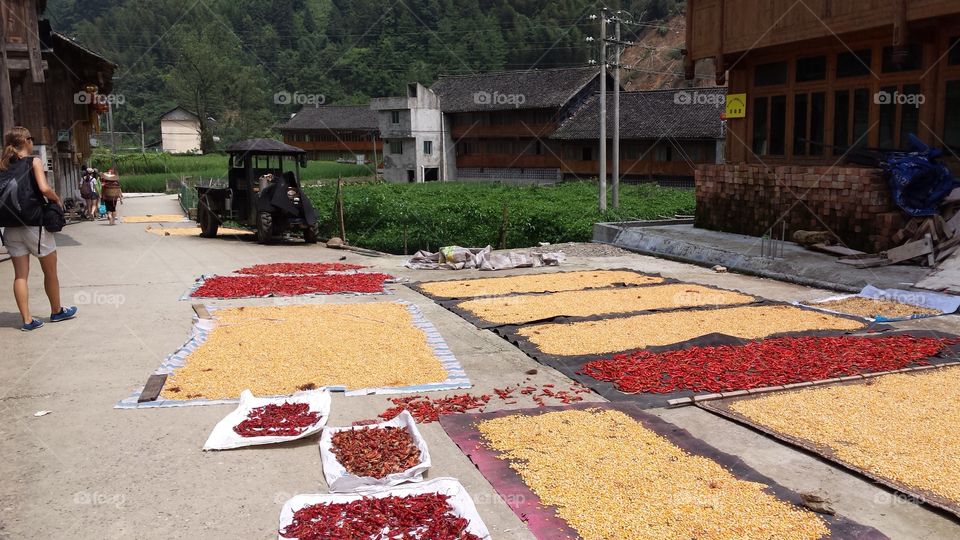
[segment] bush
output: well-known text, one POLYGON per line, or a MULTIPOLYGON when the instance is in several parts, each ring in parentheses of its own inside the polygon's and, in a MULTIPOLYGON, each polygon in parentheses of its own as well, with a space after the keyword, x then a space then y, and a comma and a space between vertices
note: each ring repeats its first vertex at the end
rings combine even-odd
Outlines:
MULTIPOLYGON (((646 184, 621 187, 621 208, 601 214, 597 209, 597 185, 589 182, 572 182, 548 187, 521 187, 476 183, 378 184, 344 185, 344 218, 348 241, 355 245, 397 254, 403 254, 405 237, 407 254, 422 249, 436 250, 439 246, 456 245, 468 247, 497 246, 500 238, 505 204, 508 211, 506 248, 529 247, 541 242, 590 241, 594 222, 671 217, 678 213, 691 214, 694 207, 693 191, 646 184)), ((305 189, 317 210, 322 232, 326 237, 339 236, 339 225, 334 217, 335 185, 305 189)))

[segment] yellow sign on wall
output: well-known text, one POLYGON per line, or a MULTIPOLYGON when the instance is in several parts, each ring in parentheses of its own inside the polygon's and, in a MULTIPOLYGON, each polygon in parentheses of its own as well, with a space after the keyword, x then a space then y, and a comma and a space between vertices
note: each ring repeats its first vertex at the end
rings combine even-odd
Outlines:
POLYGON ((726 96, 725 111, 725 118, 745 118, 746 114, 746 105, 747 97, 746 93, 741 93, 737 94, 729 94, 726 96))

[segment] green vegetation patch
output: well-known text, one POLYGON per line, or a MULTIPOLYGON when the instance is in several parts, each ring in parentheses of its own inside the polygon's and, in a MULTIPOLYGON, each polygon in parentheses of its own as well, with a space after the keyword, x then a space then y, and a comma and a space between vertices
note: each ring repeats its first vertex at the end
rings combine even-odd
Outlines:
MULTIPOLYGON (((348 241, 354 245, 396 254, 413 253, 420 249, 436 250, 439 246, 456 245, 468 247, 499 246, 504 219, 504 207, 507 206, 506 248, 535 246, 539 242, 590 241, 594 222, 661 218, 693 213, 695 199, 693 190, 661 187, 649 184, 621 186, 621 208, 601 214, 597 209, 597 185, 589 182, 570 182, 548 187, 524 187, 479 183, 375 184, 344 184, 344 221, 348 241)), ((339 224, 334 215, 335 185, 306 189, 317 210, 323 236, 339 236, 339 224)))

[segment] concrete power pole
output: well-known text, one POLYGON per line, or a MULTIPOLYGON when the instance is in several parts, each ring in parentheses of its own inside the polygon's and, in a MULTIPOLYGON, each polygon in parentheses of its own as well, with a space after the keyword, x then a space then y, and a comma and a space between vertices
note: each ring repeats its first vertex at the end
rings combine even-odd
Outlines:
POLYGON ((620 158, 620 61, 623 51, 623 46, 621 40, 621 19, 619 11, 615 19, 615 40, 616 60, 613 66, 615 84, 613 100, 614 104, 613 127, 613 140, 612 159, 613 163, 612 178, 612 207, 615 209, 619 207, 620 158))
POLYGON ((607 105, 606 101, 607 87, 606 81, 607 71, 607 8, 602 8, 601 13, 601 34, 600 73, 600 114, 599 152, 599 210, 604 213, 607 209, 607 105))

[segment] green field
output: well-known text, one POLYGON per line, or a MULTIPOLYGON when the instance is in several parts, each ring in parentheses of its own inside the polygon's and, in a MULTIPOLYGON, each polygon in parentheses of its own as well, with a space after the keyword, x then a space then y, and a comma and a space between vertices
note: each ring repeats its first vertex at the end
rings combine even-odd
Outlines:
MULTIPOLYGON (((507 205, 506 247, 529 247, 541 242, 589 241, 594 222, 672 217, 676 214, 692 214, 695 206, 694 191, 648 184, 624 186, 621 190, 621 208, 601 214, 597 209, 597 185, 589 182, 571 182, 547 187, 521 187, 474 183, 384 184, 347 184, 344 188, 344 218, 348 241, 353 245, 398 254, 413 253, 419 249, 436 250, 439 246, 456 245, 467 247, 498 246, 503 224, 504 205, 507 205)), ((339 236, 339 225, 334 218, 335 186, 306 189, 317 210, 323 237, 339 236)))
MULTIPOLYGON (((216 177, 226 178, 228 158, 225 154, 213 154, 198 156, 185 156, 160 153, 137 154, 118 154, 116 161, 123 188, 127 192, 139 192, 160 193, 164 191, 167 179, 178 179, 182 176, 201 177, 205 178, 216 177)), ((302 180, 307 183, 336 178, 337 176, 350 177, 373 177, 370 167, 319 161, 310 163, 302 172, 302 180)), ((112 166, 112 158, 107 154, 96 154, 91 161, 94 167, 104 172, 112 166)))

